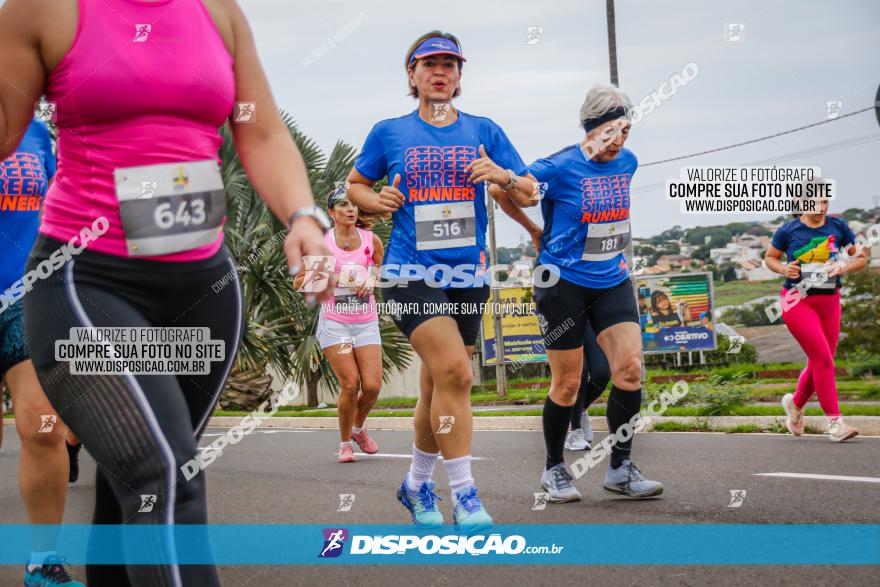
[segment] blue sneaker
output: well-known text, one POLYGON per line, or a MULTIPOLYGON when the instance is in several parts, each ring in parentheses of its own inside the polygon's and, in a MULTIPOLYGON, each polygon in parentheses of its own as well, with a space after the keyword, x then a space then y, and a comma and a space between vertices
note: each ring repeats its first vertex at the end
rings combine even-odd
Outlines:
POLYGON ((73 587, 86 587, 83 583, 73 580, 68 574, 63 565, 63 559, 59 557, 50 557, 45 560, 43 565, 31 572, 26 565, 23 584, 24 587, 52 587, 56 586, 73 587))
POLYGON ((477 490, 473 485, 459 491, 454 496, 455 505, 453 511, 456 530, 461 533, 470 534, 490 530, 493 525, 493 520, 484 508, 477 494, 477 490))
POLYGON ((663 493, 663 485, 659 482, 645 479, 641 472, 631 460, 625 459, 619 468, 613 470, 610 463, 605 477, 604 488, 607 492, 635 498, 644 498, 657 496, 663 493))
POLYGON ((432 481, 423 483, 420 489, 416 492, 409 488, 406 476, 397 493, 397 499, 411 512, 413 523, 419 528, 440 528, 443 524, 443 515, 436 506, 436 502, 442 499, 433 492, 435 485, 432 481))

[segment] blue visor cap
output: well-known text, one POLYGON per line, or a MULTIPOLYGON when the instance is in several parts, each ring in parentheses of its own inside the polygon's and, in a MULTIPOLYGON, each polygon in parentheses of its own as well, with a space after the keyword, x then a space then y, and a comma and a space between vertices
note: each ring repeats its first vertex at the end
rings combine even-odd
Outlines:
POLYGON ((414 60, 433 55, 446 54, 454 56, 464 62, 466 60, 461 53, 460 48, 451 40, 441 37, 431 37, 422 42, 413 53, 409 61, 410 65, 414 60))

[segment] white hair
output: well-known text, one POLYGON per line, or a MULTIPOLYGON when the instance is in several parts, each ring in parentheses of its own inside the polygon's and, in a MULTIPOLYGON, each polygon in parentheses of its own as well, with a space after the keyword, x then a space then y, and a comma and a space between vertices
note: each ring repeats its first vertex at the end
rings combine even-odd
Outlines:
POLYGON ((632 103, 628 95, 616 87, 608 85, 596 84, 588 92, 584 102, 580 109, 580 121, 581 125, 586 120, 598 118, 610 111, 620 107, 624 107, 629 111, 632 107, 632 103))

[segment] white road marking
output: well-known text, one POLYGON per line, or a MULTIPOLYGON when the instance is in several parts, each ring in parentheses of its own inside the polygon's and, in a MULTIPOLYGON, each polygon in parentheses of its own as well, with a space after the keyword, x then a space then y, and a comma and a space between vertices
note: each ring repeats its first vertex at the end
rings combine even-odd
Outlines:
POLYGON ((777 472, 775 473, 764 473, 754 474, 759 476, 812 479, 823 480, 846 481, 855 482, 880 483, 880 478, 874 477, 847 476, 799 473, 777 472))
MULTIPOLYGON (((273 434, 279 432, 306 433, 312 432, 312 430, 288 429, 261 429, 253 431, 257 433, 269 434, 273 434)), ((215 437, 226 436, 226 433, 204 433, 201 437, 215 437)))
MULTIPOLYGON (((373 458, 382 457, 391 458, 412 459, 412 454, 404 454, 384 453, 368 454, 360 452, 356 452, 356 459, 367 458, 373 458)), ((472 461, 485 460, 494 460, 481 457, 471 457, 472 461)), ((438 458, 442 461, 442 455, 438 458)))

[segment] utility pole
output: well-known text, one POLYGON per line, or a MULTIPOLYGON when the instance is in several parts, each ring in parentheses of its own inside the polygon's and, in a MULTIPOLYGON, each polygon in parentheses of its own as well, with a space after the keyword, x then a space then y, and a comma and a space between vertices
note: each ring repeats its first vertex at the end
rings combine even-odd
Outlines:
MULTIPOLYGON (((502 321, 500 312, 494 311, 500 307, 500 293, 498 288, 490 284, 491 300, 493 307, 493 322, 495 338, 496 360, 495 368, 498 398, 503 398, 507 397, 507 387, 505 359, 502 328, 502 321)), ((490 267, 497 265, 497 255, 495 221, 494 214, 495 202, 488 192, 488 187, 484 181, 484 190, 485 194, 488 220, 489 254, 490 267)), ((491 271, 489 275, 495 275, 491 271)))
MULTIPOLYGON (((606 11, 607 29, 610 75, 610 83, 616 87, 619 87, 619 83, 616 44, 616 25, 614 4, 614 0, 606 0, 606 11)), ((630 239, 625 247, 624 253, 627 264, 630 269, 630 279, 632 283, 634 295, 638 304, 638 294, 637 294, 635 277, 632 273, 634 266, 634 254, 631 221, 630 224, 630 239)), ((641 377, 643 385, 646 381, 646 369, 644 359, 644 355, 642 355, 642 375, 641 377)))

